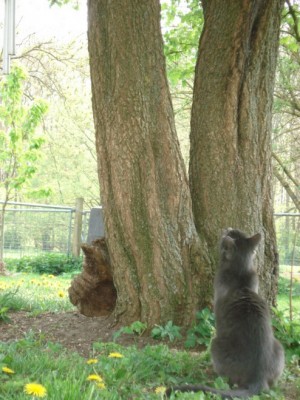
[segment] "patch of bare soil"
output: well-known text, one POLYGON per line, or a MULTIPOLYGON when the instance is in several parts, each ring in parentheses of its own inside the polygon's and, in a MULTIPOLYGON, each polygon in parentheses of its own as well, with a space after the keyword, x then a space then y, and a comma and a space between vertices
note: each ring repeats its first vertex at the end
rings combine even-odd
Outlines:
MULTIPOLYGON (((0 323, 0 341, 6 342, 23 338, 25 334, 31 331, 43 336, 46 340, 62 344, 66 348, 88 358, 91 353, 93 343, 98 341, 105 342, 113 341, 113 334, 120 328, 117 326, 112 326, 111 318, 105 317, 86 317, 75 311, 59 313, 51 313, 53 312, 43 313, 34 317, 27 312, 22 311, 9 314, 10 323, 0 323)), ((135 344, 139 347, 143 347, 147 344, 157 344, 157 341, 149 337, 122 334, 117 341, 120 344, 126 346, 135 344)))

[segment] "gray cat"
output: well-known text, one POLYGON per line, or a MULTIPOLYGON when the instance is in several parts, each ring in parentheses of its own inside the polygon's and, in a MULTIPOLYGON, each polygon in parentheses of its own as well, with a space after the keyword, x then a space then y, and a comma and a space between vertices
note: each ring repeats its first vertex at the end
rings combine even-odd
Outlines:
POLYGON ((189 392, 204 391, 220 395, 223 399, 246 398, 259 393, 263 390, 268 389, 282 374, 284 366, 284 351, 282 345, 274 338, 268 306, 266 302, 258 294, 258 277, 252 262, 255 250, 261 239, 260 233, 248 238, 242 231, 228 228, 224 233, 221 239, 219 269, 216 275, 214 285, 214 307, 216 319, 216 336, 213 340, 211 349, 213 364, 216 373, 229 378, 230 382, 237 385, 238 389, 228 390, 219 390, 199 385, 188 385, 169 388, 166 393, 169 397, 172 391, 189 392))

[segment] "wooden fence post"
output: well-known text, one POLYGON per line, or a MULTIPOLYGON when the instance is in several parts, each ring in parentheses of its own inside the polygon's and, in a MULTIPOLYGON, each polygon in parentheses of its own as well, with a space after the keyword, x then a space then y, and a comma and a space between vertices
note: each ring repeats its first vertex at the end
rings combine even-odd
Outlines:
POLYGON ((74 225, 73 230, 72 251, 72 255, 75 256, 80 256, 81 244, 82 222, 82 218, 83 206, 84 198, 77 198, 76 201, 75 210, 74 225))

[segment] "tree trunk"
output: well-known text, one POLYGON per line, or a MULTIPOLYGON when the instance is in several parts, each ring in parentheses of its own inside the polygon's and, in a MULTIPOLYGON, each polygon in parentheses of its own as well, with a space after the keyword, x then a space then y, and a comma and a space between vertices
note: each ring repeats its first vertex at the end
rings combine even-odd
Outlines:
POLYGON ((260 232, 265 237, 257 256, 261 283, 261 290, 269 302, 275 303, 278 272, 278 260, 273 219, 271 180, 271 124, 273 91, 282 1, 244 0, 240 1, 204 0, 203 4, 205 23, 200 42, 196 70, 192 113, 191 128, 190 181, 196 227, 201 237, 206 237, 211 254, 217 259, 217 242, 221 229, 229 226, 242 229, 250 234, 260 232))
POLYGON ((179 325, 187 325, 193 320, 196 309, 208 303, 210 294, 210 265, 204 241, 200 242, 194 226, 189 188, 175 130, 173 111, 166 76, 162 38, 160 28, 160 6, 158 0, 88 0, 89 18, 88 33, 94 115, 101 195, 104 211, 105 226, 117 297, 115 317, 124 324, 137 320, 148 323, 149 328, 155 324, 163 324, 170 320, 179 325))
POLYGON ((8 270, 6 269, 4 259, 4 231, 5 215, 5 211, 7 203, 7 197, 5 201, 2 205, 0 212, 0 276, 5 276, 10 274, 8 270))

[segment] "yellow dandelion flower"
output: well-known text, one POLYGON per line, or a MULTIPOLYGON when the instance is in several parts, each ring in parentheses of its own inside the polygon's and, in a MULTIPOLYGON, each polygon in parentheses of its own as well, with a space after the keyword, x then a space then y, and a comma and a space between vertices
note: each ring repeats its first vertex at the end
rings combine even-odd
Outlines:
POLYGON ((16 372, 11 369, 7 367, 2 367, 2 372, 6 373, 7 374, 13 374, 16 372))
POLYGON ((54 278, 55 276, 51 274, 47 276, 49 277, 47 278, 54 278))
POLYGON ((103 382, 103 380, 101 376, 96 374, 92 374, 88 376, 87 379, 89 381, 95 381, 101 383, 103 382))
POLYGON ((162 386, 160 386, 156 388, 155 391, 156 394, 164 394, 166 391, 166 387, 162 386))
POLYGON ((24 388, 24 392, 29 395, 31 395, 37 397, 44 397, 47 395, 47 391, 45 387, 43 385, 36 383, 27 383, 24 388))
POLYGON ((106 384, 105 386, 104 382, 100 382, 95 385, 100 389, 105 389, 106 388, 106 384))
POLYGON ((96 359, 90 359, 85 362, 89 365, 92 364, 95 364, 99 361, 96 359))
POLYGON ((64 292, 60 290, 59 292, 58 290, 58 296, 62 298, 65 296, 64 292))
POLYGON ((125 356, 117 352, 113 352, 111 353, 110 353, 108 357, 111 358, 122 358, 125 356))

